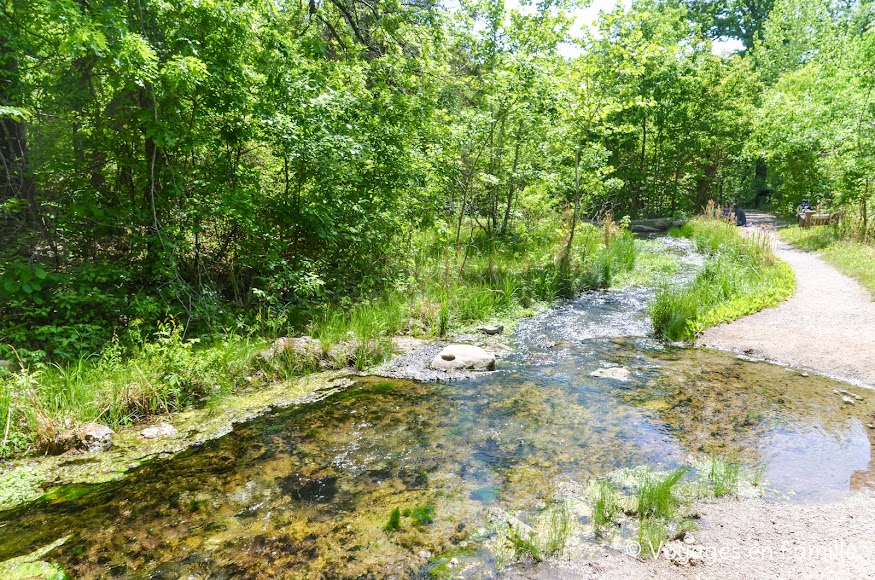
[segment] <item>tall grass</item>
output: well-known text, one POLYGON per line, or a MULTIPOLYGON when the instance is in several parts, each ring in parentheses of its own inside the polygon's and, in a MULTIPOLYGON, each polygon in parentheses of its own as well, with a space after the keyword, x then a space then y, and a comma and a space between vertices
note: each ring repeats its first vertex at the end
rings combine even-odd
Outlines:
POLYGON ((592 519, 595 533, 598 537, 604 535, 614 524, 618 523, 618 516, 621 511, 621 506, 619 496, 609 482, 600 479, 596 484, 596 491, 593 504, 592 519))
POLYGON ((171 322, 162 326, 151 340, 143 343, 132 352, 123 352, 117 344, 110 344, 101 355, 75 361, 67 365, 54 364, 33 368, 0 379, 0 434, 0 456, 18 451, 30 446, 39 449, 52 449, 61 434, 82 423, 94 421, 116 428, 151 415, 172 413, 226 394, 242 384, 247 371, 247 359, 254 347, 249 340, 231 334, 221 343, 198 348, 197 341, 182 340, 182 329, 171 322))
POLYGON ((746 236, 740 235, 736 227, 721 220, 696 219, 688 223, 680 234, 693 238, 699 251, 707 255, 705 266, 692 283, 680 288, 665 286, 660 289, 648 307, 655 334, 670 340, 690 340, 705 328, 755 312, 788 298, 795 291, 795 280, 791 267, 775 258, 770 237, 757 233, 746 236))

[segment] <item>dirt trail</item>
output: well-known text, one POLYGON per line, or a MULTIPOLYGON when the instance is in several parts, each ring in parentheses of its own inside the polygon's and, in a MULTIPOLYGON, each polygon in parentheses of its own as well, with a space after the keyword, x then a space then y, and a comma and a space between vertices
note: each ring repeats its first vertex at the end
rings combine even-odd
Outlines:
MULTIPOLYGON (((797 289, 795 296, 776 307, 767 309, 733 322, 706 330, 699 339, 698 345, 730 351, 819 373, 862 386, 875 388, 875 303, 867 290, 854 280, 840 273, 816 255, 798 250, 776 239, 775 244, 777 255, 791 266, 796 273, 797 289)), ((776 226, 774 218, 767 214, 752 211, 747 215, 752 224, 768 231, 776 226)))
MULTIPOLYGON (((818 504, 799 504, 767 503, 758 500, 726 501, 700 505, 699 529, 691 534, 690 543, 673 542, 655 559, 638 559, 619 551, 584 561, 556 562, 532 572, 516 574, 511 577, 542 580, 581 579, 620 580, 628 579, 691 580, 807 579, 854 580, 875 577, 875 520, 872 516, 875 505, 875 495, 859 495, 837 502, 818 504)), ((627 550, 635 552, 638 548, 632 543, 627 550)))

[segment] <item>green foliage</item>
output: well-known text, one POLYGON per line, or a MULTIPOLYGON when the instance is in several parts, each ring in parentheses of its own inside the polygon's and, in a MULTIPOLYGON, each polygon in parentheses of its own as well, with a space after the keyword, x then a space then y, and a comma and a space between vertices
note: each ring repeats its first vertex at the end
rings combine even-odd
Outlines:
POLYGON ((688 470, 680 467, 663 478, 645 478, 638 492, 637 512, 640 518, 671 520, 674 516, 678 504, 678 500, 674 493, 673 489, 688 470))
POLYGON ((506 548, 510 550, 510 554, 499 554, 500 558, 508 557, 513 561, 531 560, 537 562, 541 562, 551 557, 560 556, 564 553, 568 539, 572 531, 572 521, 573 517, 569 506, 564 502, 556 502, 550 504, 539 513, 531 527, 517 521, 510 523, 501 537, 502 549, 506 548))
POLYGON ((791 268, 774 257, 770 239, 764 235, 740 236, 734 226, 718 220, 697 219, 689 222, 685 231, 693 237, 699 250, 707 255, 705 266, 692 283, 682 288, 665 286, 659 290, 650 305, 649 310, 655 333, 670 340, 691 340, 704 329, 772 306, 789 297, 795 291, 795 278, 791 268))
POLYGON ((247 369, 246 360, 254 348, 248 340, 230 336, 223 343, 199 347, 196 340, 182 340, 182 327, 171 322, 160 326, 151 339, 142 343, 133 354, 126 356, 118 343, 110 344, 99 357, 83 358, 70 363, 34 364, 20 373, 0 378, 0 406, 4 412, 0 420, 0 430, 4 434, 0 451, 6 454, 21 450, 28 445, 50 449, 59 434, 82 422, 97 421, 112 427, 122 426, 152 415, 172 412, 207 403, 212 397, 219 397, 242 385, 247 369))
POLYGON ((595 532, 597 536, 605 535, 615 524, 619 523, 617 517, 621 511, 621 506, 617 493, 608 481, 598 480, 596 484, 597 488, 593 501, 592 520, 595 532))
POLYGON ((433 505, 426 505, 422 506, 416 506, 412 509, 410 514, 413 519, 415 524, 420 526, 432 524, 434 520, 434 514, 435 510, 433 505))
POLYGON ((384 529, 387 532, 392 532, 400 530, 401 526, 401 512, 400 508, 395 507, 390 513, 389 519, 384 529))
POLYGON ((737 495, 738 490, 741 467, 739 463, 731 461, 727 461, 717 457, 712 457, 708 474, 708 480, 710 483, 715 497, 732 496, 737 495))

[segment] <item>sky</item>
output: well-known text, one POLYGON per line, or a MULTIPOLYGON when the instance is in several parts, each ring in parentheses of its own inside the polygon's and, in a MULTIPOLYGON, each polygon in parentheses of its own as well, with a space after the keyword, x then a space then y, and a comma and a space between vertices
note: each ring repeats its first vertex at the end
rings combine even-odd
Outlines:
MULTIPOLYGON (((572 32, 581 30, 585 26, 593 26, 601 11, 611 11, 621 2, 626 10, 631 6, 632 0, 593 0, 588 7, 571 11, 576 20, 572 32)), ((736 52, 744 47, 740 41, 726 38, 713 41, 712 52, 716 54, 724 54, 736 52)), ((579 48, 572 45, 562 45, 559 52, 568 58, 579 54, 579 48)), ((521 7, 519 0, 506 0, 506 8, 511 9, 520 9, 524 12, 528 10, 534 11, 534 6, 526 7, 521 7)))

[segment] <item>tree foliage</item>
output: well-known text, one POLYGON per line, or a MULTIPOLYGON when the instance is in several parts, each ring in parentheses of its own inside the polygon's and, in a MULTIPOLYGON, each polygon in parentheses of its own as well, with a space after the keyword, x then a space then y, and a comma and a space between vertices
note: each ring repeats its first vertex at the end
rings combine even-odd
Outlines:
POLYGON ((151 327, 173 314, 187 332, 208 332, 263 308, 307 309, 316 304, 345 305, 397 286, 405 280, 416 231, 435 228, 456 253, 477 236, 508 245, 535 219, 553 219, 571 248, 578 221, 605 215, 664 216, 694 212, 709 200, 752 200, 757 160, 768 160, 770 180, 792 200, 812 190, 857 204, 871 192, 873 49, 870 2, 796 4, 788 1, 668 2, 649 0, 601 14, 597 29, 573 35, 572 3, 545 1, 508 10, 502 0, 467 0, 451 11, 430 0, 203 0, 196 2, 93 0, 4 0, 0 20, 0 283, 0 342, 72 357, 96 350, 138 318, 151 327), (715 56, 709 38, 735 36, 752 49, 738 55, 715 56))

